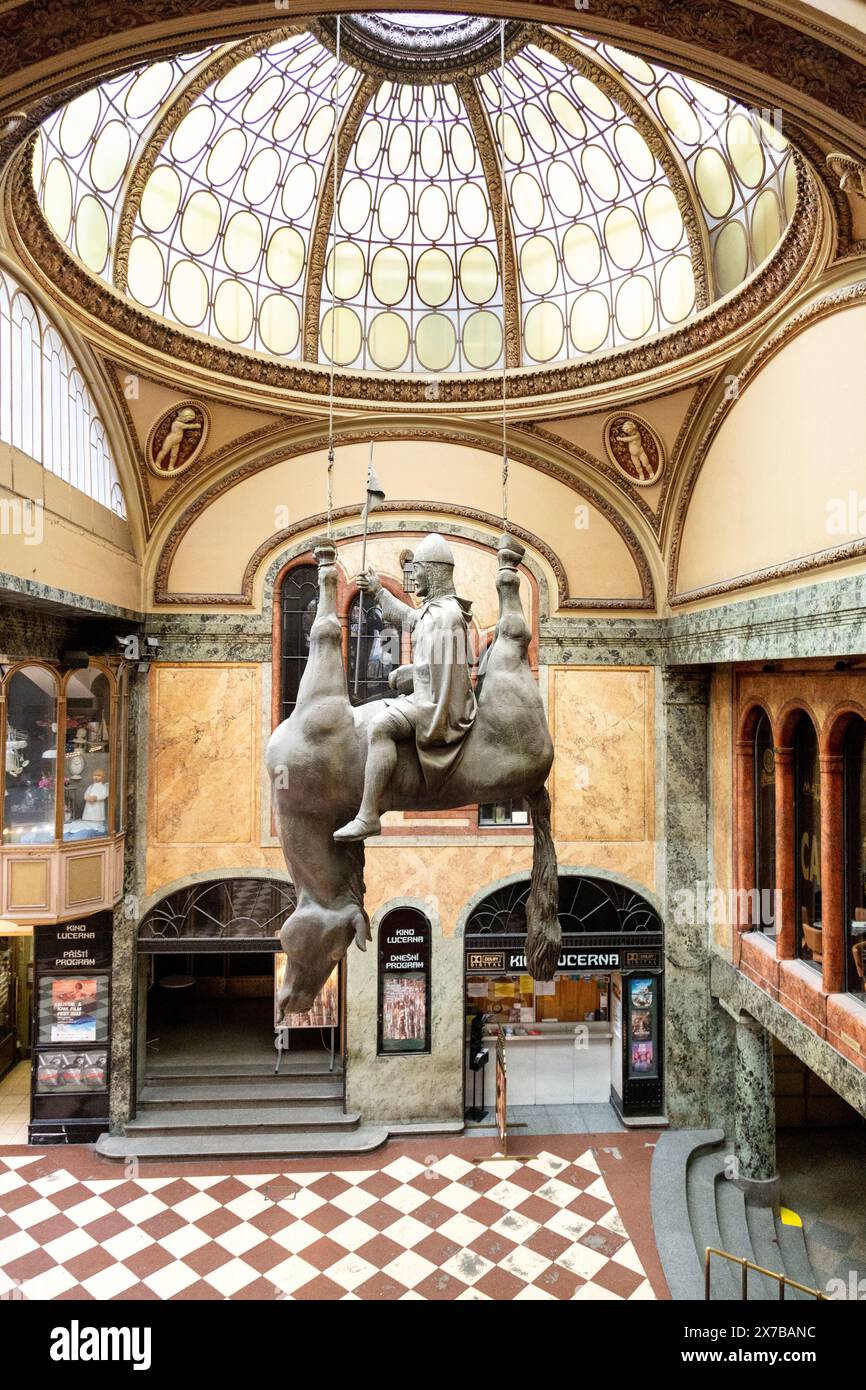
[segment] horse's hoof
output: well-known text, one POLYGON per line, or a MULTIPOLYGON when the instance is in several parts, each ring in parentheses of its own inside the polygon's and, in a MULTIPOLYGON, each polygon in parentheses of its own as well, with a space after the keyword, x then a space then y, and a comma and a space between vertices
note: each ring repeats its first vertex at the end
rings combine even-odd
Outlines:
POLYGON ((357 817, 333 833, 333 839, 338 842, 351 842, 361 840, 380 833, 381 825, 379 820, 370 821, 357 817))

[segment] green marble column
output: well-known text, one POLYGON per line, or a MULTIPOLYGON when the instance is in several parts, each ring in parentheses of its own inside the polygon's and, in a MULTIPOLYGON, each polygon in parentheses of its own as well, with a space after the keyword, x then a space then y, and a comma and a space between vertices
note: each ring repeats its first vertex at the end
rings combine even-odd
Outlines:
POLYGON ((751 1200, 767 1205, 773 1205, 778 1199, 778 1177, 776 1165, 775 1089, 772 1038, 769 1032, 750 1015, 744 1013, 739 1016, 736 1027, 735 1102, 734 1136, 738 1183, 748 1194, 751 1200))

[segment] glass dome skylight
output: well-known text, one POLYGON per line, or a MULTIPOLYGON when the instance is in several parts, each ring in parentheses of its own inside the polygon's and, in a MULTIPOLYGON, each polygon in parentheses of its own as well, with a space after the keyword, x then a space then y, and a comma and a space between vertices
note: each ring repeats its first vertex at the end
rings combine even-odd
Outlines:
POLYGON ((325 26, 204 50, 112 79, 52 115, 42 126, 33 171, 42 207, 56 234, 92 273, 114 284, 142 307, 209 338, 283 359, 329 362, 332 343, 337 366, 392 372, 479 372, 514 365, 553 364, 633 343, 687 321, 698 309, 735 289, 774 250, 793 208, 796 175, 787 142, 774 127, 713 90, 631 55, 558 29, 536 27, 510 36, 503 88, 498 60, 499 22, 400 13, 367 18, 428 40, 441 32, 496 36, 497 57, 472 74, 447 68, 415 74, 411 50, 402 54, 402 78, 342 49, 340 70, 325 26), (501 171, 506 187, 505 276, 502 272, 501 171), (336 221, 332 218, 333 162, 339 143, 336 221))

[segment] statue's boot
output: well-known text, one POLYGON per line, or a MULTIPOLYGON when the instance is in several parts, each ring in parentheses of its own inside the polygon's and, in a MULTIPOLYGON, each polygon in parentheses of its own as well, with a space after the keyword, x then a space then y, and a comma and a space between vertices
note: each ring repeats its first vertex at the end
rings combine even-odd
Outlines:
POLYGON ((333 833, 333 839, 338 842, 357 841, 379 834, 381 830, 381 823, 378 817, 370 818, 360 815, 333 833))

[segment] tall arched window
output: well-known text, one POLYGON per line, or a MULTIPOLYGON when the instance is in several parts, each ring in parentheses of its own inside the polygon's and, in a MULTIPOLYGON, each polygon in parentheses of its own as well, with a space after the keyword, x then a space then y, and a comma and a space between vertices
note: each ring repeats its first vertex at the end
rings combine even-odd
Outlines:
POLYGON ((304 565, 291 570, 283 580, 280 599, 280 707, 281 720, 288 718, 294 710, 301 678, 309 655, 310 632, 315 617, 318 599, 317 568, 313 565, 304 565))
POLYGON ((775 756, 771 724, 766 714, 762 714, 756 726, 754 740, 755 885, 758 891, 757 917, 753 924, 759 926, 761 930, 772 931, 775 926, 775 901, 776 879, 775 846, 775 756))
POLYGON ((847 731, 843 749, 844 771, 843 810, 844 814, 845 876, 844 921, 846 971, 844 986, 849 992, 866 995, 866 721, 855 717, 847 731))
POLYGON ((810 719, 804 715, 798 724, 794 745, 795 813, 795 873, 798 934, 798 951, 800 958, 821 967, 823 957, 823 934, 820 859, 820 773, 817 736, 810 719))
POLYGON ((73 359, 59 330, 6 270, 0 269, 0 440, 12 444, 59 477, 122 517, 126 515, 123 494, 105 432, 83 376, 73 359))
POLYGON ((394 695, 388 684, 388 674, 400 664, 401 640, 400 630, 384 619, 381 608, 373 603, 365 596, 362 616, 358 596, 349 609, 348 648, 348 681, 350 701, 355 705, 394 695), (356 692, 356 669, 358 675, 356 692))

